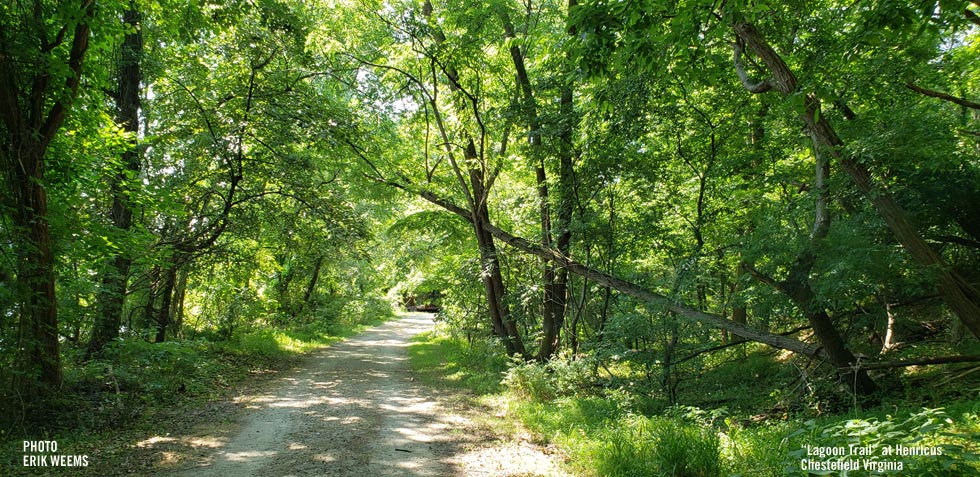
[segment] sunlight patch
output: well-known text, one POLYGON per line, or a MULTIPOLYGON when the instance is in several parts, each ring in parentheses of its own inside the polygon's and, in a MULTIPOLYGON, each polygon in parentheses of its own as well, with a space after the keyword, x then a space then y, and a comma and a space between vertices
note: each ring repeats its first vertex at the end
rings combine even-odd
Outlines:
POLYGON ((256 458, 269 457, 277 455, 278 451, 242 451, 244 452, 227 453, 224 457, 226 460, 239 462, 246 461, 256 458))
POLYGON ((150 447, 154 446, 160 443, 172 443, 177 441, 177 439, 172 437, 155 436, 148 439, 139 442, 135 445, 141 448, 150 447))

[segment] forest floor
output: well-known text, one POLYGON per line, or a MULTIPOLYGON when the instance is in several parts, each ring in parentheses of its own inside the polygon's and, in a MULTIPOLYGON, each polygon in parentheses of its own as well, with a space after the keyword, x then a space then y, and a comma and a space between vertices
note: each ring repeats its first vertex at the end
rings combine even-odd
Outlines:
POLYGON ((431 476, 453 475, 474 476, 562 476, 554 456, 527 441, 499 435, 485 420, 488 412, 453 396, 453 392, 429 387, 414 378, 406 351, 411 337, 432 328, 431 314, 410 313, 340 343, 312 352, 297 368, 223 403, 216 403, 210 412, 190 413, 183 424, 181 433, 146 438, 135 446, 135 459, 144 463, 143 471, 159 475, 216 477, 257 475, 276 476, 296 475, 431 476))

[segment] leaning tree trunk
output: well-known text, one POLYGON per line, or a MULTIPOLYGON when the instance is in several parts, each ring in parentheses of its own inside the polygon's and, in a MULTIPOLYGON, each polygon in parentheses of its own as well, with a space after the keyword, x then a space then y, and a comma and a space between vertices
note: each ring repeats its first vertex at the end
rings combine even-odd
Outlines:
MULTIPOLYGON (((721 316, 701 311, 679 303, 668 297, 648 290, 636 284, 597 270, 569 258, 550 249, 546 249, 525 239, 511 234, 488 222, 482 224, 482 229, 498 240, 525 252, 553 262, 570 272, 616 290, 624 294, 661 307, 675 314, 686 321, 727 330, 733 334, 778 348, 821 359, 826 359, 826 354, 821 346, 805 343, 786 336, 778 335, 737 323, 721 316)), ((419 191, 421 197, 472 223, 473 215, 467 210, 429 191, 419 191)), ((396 185, 404 190, 404 186, 396 185)))
POLYGON ((792 300, 803 313, 810 323, 815 335, 823 347, 831 364, 835 366, 843 382, 857 395, 869 395, 877 390, 877 386, 847 347, 845 341, 833 323, 825 308, 818 299, 810 283, 810 275, 817 258, 816 251, 829 234, 831 219, 829 209, 829 187, 830 165, 814 135, 813 140, 815 163, 814 190, 816 194, 814 224, 809 237, 809 242, 799 254, 790 268, 787 278, 780 282, 771 284, 792 300))
MULTIPOLYGON (((518 355, 525 357, 527 353, 519 330, 516 323, 511 316, 505 298, 506 293, 493 236, 485 229, 490 223, 487 201, 487 196, 482 173, 477 169, 471 169, 469 173, 476 209, 470 214, 474 227, 478 244, 481 261, 481 270, 494 329, 504 342, 505 348, 509 355, 518 355)), ((472 142, 467 149, 469 155, 474 152, 472 142)))
MULTIPOLYGON (((777 282, 756 272, 756 276, 773 286, 793 301, 808 319, 817 338, 823 347, 830 362, 835 366, 845 382, 855 394, 867 395, 876 391, 877 387, 865 371, 860 369, 854 355, 847 348, 845 342, 833 323, 826 310, 818 300, 809 281, 810 274, 816 259, 816 250, 826 238, 830 229, 829 196, 828 183, 830 171, 830 164, 825 154, 831 152, 830 147, 815 130, 811 129, 810 134, 813 145, 815 161, 814 188, 816 192, 815 211, 815 218, 808 243, 792 264, 786 279, 777 282)), ((760 93, 768 91, 773 85, 769 82, 754 83, 750 81, 742 63, 742 44, 734 44, 734 61, 736 70, 743 85, 752 93, 760 93)))
MULTIPOLYGON (((937 274, 937 287, 944 301, 950 309, 976 337, 980 338, 980 292, 947 265, 940 255, 933 250, 918 233, 905 212, 888 190, 882 184, 875 184, 868 169, 852 158, 845 156, 842 151, 843 142, 824 115, 819 114, 821 101, 812 92, 805 97, 805 109, 800 116, 811 132, 818 147, 838 161, 841 167, 870 201, 888 226, 897 240, 916 262, 937 274)), ((797 94, 797 79, 788 66, 753 25, 746 22, 736 22, 733 27, 739 39, 757 56, 762 59, 773 75, 772 79, 753 84, 738 61, 740 46, 736 46, 736 69, 745 87, 759 94, 774 88, 784 95, 797 94)))

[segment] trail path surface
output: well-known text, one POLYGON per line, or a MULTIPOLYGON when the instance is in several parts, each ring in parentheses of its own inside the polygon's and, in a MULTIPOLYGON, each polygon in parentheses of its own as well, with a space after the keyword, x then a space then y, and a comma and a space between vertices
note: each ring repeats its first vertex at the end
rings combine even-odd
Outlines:
POLYGON ((159 468, 170 475, 194 477, 297 476, 383 476, 506 475, 539 476, 561 475, 549 456, 533 445, 499 440, 475 429, 470 419, 447 408, 433 390, 413 381, 406 350, 411 337, 432 327, 431 314, 412 313, 314 353, 302 367, 290 373, 265 393, 239 398, 245 409, 240 417, 194 435, 151 439, 140 444, 162 450, 163 462, 159 468), (168 444, 180 444, 182 457, 168 466, 168 444))

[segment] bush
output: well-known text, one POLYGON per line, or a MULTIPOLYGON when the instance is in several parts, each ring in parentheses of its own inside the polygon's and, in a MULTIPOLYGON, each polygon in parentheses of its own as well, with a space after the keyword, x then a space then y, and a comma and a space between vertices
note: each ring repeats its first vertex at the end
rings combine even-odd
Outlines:
POLYGON ((502 384, 517 395, 526 399, 539 402, 546 402, 561 397, 575 396, 580 395, 592 388, 597 379, 594 373, 595 366, 588 359, 572 359, 563 355, 554 358, 546 363, 517 361, 506 373, 502 384))
POLYGON ((516 364, 506 372, 502 384, 513 393, 523 398, 536 402, 548 402, 558 397, 554 379, 544 365, 534 362, 516 364))

